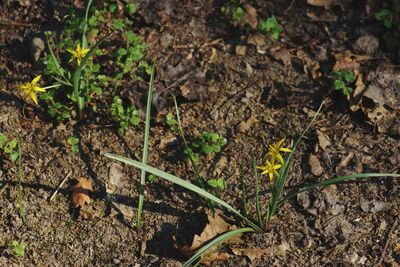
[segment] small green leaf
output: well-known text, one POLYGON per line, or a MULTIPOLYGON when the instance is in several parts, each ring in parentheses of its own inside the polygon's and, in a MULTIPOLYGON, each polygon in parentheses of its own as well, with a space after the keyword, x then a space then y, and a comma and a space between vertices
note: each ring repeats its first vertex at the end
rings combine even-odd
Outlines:
POLYGON ((120 19, 116 19, 113 24, 113 25, 115 29, 120 30, 124 28, 125 26, 124 22, 120 19))
POLYGON ((132 3, 128 3, 126 6, 126 10, 129 15, 131 15, 135 13, 137 9, 136 6, 136 4, 132 3))
POLYGON ((344 81, 340 80, 335 80, 334 83, 334 89, 337 90, 343 90, 341 89, 345 88, 345 84, 344 81))
POLYGON ((114 13, 117 9, 117 5, 113 3, 112 2, 109 6, 109 9, 111 13, 114 13))
POLYGON ((351 71, 348 71, 344 72, 344 77, 346 81, 347 82, 351 83, 355 81, 355 76, 353 72, 351 71))
POLYGON ((352 93, 353 89, 350 87, 345 87, 343 90, 343 94, 348 95, 352 93))
POLYGON ((148 174, 147 180, 149 183, 153 183, 158 180, 158 177, 152 174, 150 174, 149 176, 148 174))
POLYGON ((272 29, 278 25, 278 22, 275 16, 272 16, 268 18, 266 22, 266 29, 268 30, 272 29))
POLYGON ((201 146, 202 142, 200 139, 196 139, 192 142, 192 146, 195 148, 199 148, 201 146))
POLYGON ((122 48, 119 48, 118 51, 118 56, 121 57, 127 54, 127 53, 126 49, 122 48))
POLYGON ((92 68, 92 72, 98 72, 100 69, 100 64, 96 64, 98 63, 94 64, 93 64, 92 68))
POLYGON ((213 152, 217 153, 221 152, 221 146, 218 145, 214 145, 212 146, 213 152))
POLYGON ((212 187, 218 189, 225 189, 226 187, 225 180, 222 178, 218 178, 220 179, 211 179, 207 181, 207 184, 212 187))
POLYGON ((7 141, 7 137, 2 133, 0 133, 0 148, 1 150, 7 141))
POLYGON ((13 151, 12 153, 11 151, 10 157, 12 162, 15 162, 19 157, 19 153, 15 151, 13 151))
POLYGON ((213 142, 217 142, 218 141, 220 137, 219 134, 215 133, 211 133, 210 136, 211 141, 213 142))
POLYGON ((237 22, 243 21, 242 20, 244 16, 244 11, 241 7, 237 7, 234 11, 232 15, 233 19, 237 22))
POLYGON ((214 151, 212 146, 206 144, 202 146, 202 151, 207 154, 209 154, 213 152, 214 151))

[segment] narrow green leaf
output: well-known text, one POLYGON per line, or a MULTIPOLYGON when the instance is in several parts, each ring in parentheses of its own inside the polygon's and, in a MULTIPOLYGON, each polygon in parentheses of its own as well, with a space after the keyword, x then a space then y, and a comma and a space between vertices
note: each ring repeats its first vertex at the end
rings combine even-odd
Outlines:
POLYGON ((243 164, 244 166, 243 160, 243 156, 241 153, 240 162, 240 180, 242 191, 243 209, 243 213, 244 211, 245 216, 247 216, 247 189, 244 180, 244 175, 243 164))
POLYGON ((259 192, 259 174, 257 169, 256 160, 254 154, 254 152, 252 156, 254 174, 255 178, 255 189, 256 207, 256 212, 259 225, 262 226, 263 224, 262 218, 261 215, 260 199, 259 192))
POLYGON ((82 49, 84 49, 88 48, 88 43, 87 39, 86 34, 88 27, 88 14, 90 9, 91 3, 92 5, 92 0, 89 0, 87 6, 86 6, 84 22, 83 26, 82 39, 81 44, 82 42, 82 49))
POLYGON ((281 203, 282 203, 303 192, 309 191, 313 189, 321 187, 325 187, 329 185, 341 183, 347 181, 367 178, 380 177, 400 177, 400 174, 380 173, 363 173, 359 174, 355 174, 328 179, 320 182, 307 185, 299 189, 296 189, 289 192, 280 202, 281 203))
MULTIPOLYGON (((142 163, 145 164, 147 163, 148 153, 149 136, 150 126, 151 111, 152 101, 153 87, 155 71, 156 62, 154 62, 152 68, 152 70, 149 85, 147 101, 146 114, 145 128, 144 145, 143 155, 142 159, 142 163)), ((146 173, 144 169, 142 169, 141 174, 140 186, 139 193, 139 199, 137 217, 137 227, 139 228, 141 223, 141 219, 144 200, 144 188, 146 181, 146 173)))

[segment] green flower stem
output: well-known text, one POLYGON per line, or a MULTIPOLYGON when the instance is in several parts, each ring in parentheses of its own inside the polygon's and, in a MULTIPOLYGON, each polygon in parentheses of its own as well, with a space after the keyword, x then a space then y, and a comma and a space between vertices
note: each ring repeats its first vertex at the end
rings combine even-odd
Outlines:
POLYGON ((79 65, 75 71, 73 76, 73 80, 74 94, 76 98, 78 109, 80 119, 83 119, 83 111, 85 107, 85 97, 84 93, 80 89, 80 80, 82 71, 86 65, 89 59, 94 53, 99 46, 105 39, 105 36, 104 38, 97 42, 90 50, 82 60, 80 65, 79 65))

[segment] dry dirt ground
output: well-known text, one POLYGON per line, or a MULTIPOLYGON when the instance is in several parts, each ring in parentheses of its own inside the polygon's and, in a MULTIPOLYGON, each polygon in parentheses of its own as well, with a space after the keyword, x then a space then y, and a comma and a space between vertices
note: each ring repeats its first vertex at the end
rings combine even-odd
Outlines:
MULTIPOLYGON (((298 136, 321 103, 326 101, 321 114, 300 145, 294 159, 288 184, 290 188, 340 175, 364 172, 398 173, 400 162, 399 95, 398 48, 386 38, 389 30, 373 17, 383 4, 376 1, 334 1, 336 5, 326 7, 312 6, 305 1, 263 0, 243 1, 257 10, 247 19, 265 19, 274 14, 285 29, 277 42, 264 35, 258 35, 250 26, 233 25, 220 9, 229 1, 204 0, 139 1, 137 22, 131 27, 150 45, 145 56, 150 61, 157 59, 148 164, 192 181, 195 171, 182 155, 183 143, 165 125, 165 115, 173 110, 172 94, 177 95, 184 130, 189 139, 204 130, 217 132, 229 140, 221 153, 200 159, 200 172, 207 178, 225 178, 227 187, 219 196, 236 207, 241 208, 240 161, 243 156, 245 181, 249 189, 249 201, 254 202, 252 153, 260 163, 269 143, 285 138, 287 144, 298 136), (359 101, 349 100, 339 92, 332 90, 331 73, 335 65, 352 63, 359 72, 359 85, 365 89, 359 96, 359 101)), ((179 266, 186 258, 173 246, 172 237, 176 232, 178 222, 198 212, 209 210, 205 200, 181 188, 160 180, 146 186, 142 228, 137 229, 134 225, 136 218, 140 172, 132 167, 114 163, 103 155, 108 152, 141 160, 143 147, 143 127, 131 127, 125 135, 120 135, 105 112, 89 113, 83 121, 75 118, 58 124, 45 115, 43 106, 26 105, 16 87, 40 73, 41 69, 32 60, 29 47, 33 36, 40 34, 52 24, 62 28, 55 1, 1 1, 0 7, 0 132, 13 137, 15 127, 22 144, 23 202, 26 212, 26 222, 22 221, 19 212, 17 167, 0 153, 0 266, 179 266), (93 181, 92 201, 81 215, 71 204, 69 186, 80 176, 93 181), (14 240, 28 243, 24 257, 16 257, 8 245, 14 240), (72 135, 79 137, 79 153, 72 153, 66 139, 72 135), (48 200, 58 185, 70 173, 69 179, 52 202, 48 200)), ((216 266, 354 266, 367 265, 400 266, 400 228, 399 224, 400 186, 399 179, 380 177, 336 185, 302 194, 283 205, 263 234, 258 233, 245 235, 235 248, 246 248, 263 252, 253 259, 233 253, 232 246, 223 248, 229 254, 229 259, 212 264, 216 266)), ((144 119, 147 84, 126 79, 127 89, 120 92, 121 96, 140 108, 144 119)), ((225 219, 240 227, 239 219, 224 211, 225 219)), ((267 188, 266 177, 262 177, 263 191, 267 188)), ((268 194, 262 193, 262 203, 266 203, 268 194)), ((104 94, 105 102, 110 102, 110 95, 104 94)))

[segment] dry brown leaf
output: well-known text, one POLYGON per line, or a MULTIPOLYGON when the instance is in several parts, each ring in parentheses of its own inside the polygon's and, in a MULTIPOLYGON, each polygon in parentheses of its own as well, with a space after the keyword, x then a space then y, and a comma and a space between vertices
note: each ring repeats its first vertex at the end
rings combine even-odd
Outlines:
POLYGON ((88 192, 93 191, 92 184, 92 182, 88 179, 86 179, 82 177, 80 177, 77 184, 71 187, 72 197, 72 203, 74 207, 77 207, 82 206, 87 203, 90 203, 91 199, 88 192))
POLYGON ((270 248, 265 248, 263 249, 259 248, 247 249, 233 248, 232 251, 235 255, 242 256, 247 256, 253 264, 254 260, 262 258, 265 255, 272 255, 272 249, 270 248))
POLYGON ((235 255, 240 255, 248 257, 253 264, 254 260, 262 258, 264 256, 271 256, 269 255, 281 256, 285 255, 286 251, 290 249, 290 247, 288 243, 287 242, 283 242, 282 244, 272 248, 243 248, 245 249, 239 248, 233 248, 232 251, 235 255))
POLYGON ((345 10, 345 7, 350 5, 353 0, 307 0, 307 3, 314 6, 324 7, 327 9, 332 7, 333 6, 340 6, 341 10, 345 10))
POLYGON ((394 245, 394 249, 393 250, 396 254, 400 253, 400 243, 398 243, 394 245))
POLYGON ((307 0, 307 3, 310 5, 322 7, 329 7, 335 4, 336 0, 307 0))
POLYGON ((318 143, 320 147, 324 150, 329 146, 331 145, 331 142, 329 141, 329 137, 322 132, 318 130, 317 131, 318 143))
POLYGON ((251 28, 255 30, 256 28, 257 30, 258 20, 257 10, 249 4, 245 4, 244 6, 245 12, 243 19, 243 22, 250 25, 251 28))
POLYGON ((257 118, 255 116, 251 116, 248 120, 244 121, 241 122, 238 126, 238 130, 243 133, 249 130, 253 125, 254 124, 257 122, 257 118))
POLYGON ((217 261, 227 261, 230 257, 230 255, 228 253, 224 252, 215 252, 208 255, 205 256, 207 257, 202 257, 201 259, 201 263, 205 265, 210 265, 212 262, 217 261))
POLYGON ((316 79, 323 75, 320 72, 320 67, 319 62, 313 59, 309 54, 304 51, 299 49, 299 50, 296 51, 296 55, 303 63, 304 72, 306 73, 310 73, 313 79, 316 79))
POLYGON ((335 13, 329 12, 324 12, 318 13, 310 11, 306 13, 307 17, 310 18, 311 21, 320 22, 318 21, 327 22, 336 22, 337 20, 337 16, 333 14, 335 13))
MULTIPOLYGON (((175 235, 172 238, 174 242, 174 246, 183 254, 187 256, 191 256, 203 245, 212 239, 219 235, 231 230, 236 229, 236 226, 231 225, 224 221, 222 217, 217 214, 211 215, 212 214, 207 214, 208 221, 204 229, 200 235, 195 234, 191 246, 185 245, 183 246, 177 243, 177 239, 175 235)), ((201 258, 201 262, 209 263, 215 260, 221 260, 229 258, 225 253, 219 252, 217 250, 210 254, 204 254, 201 258)), ((229 243, 231 244, 240 242, 241 235, 237 235, 223 241, 225 244, 229 243)))

